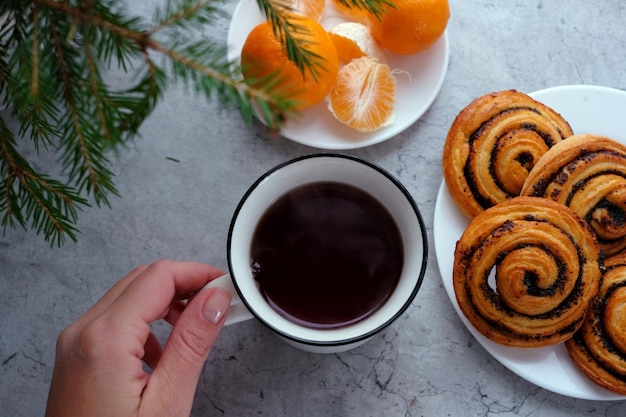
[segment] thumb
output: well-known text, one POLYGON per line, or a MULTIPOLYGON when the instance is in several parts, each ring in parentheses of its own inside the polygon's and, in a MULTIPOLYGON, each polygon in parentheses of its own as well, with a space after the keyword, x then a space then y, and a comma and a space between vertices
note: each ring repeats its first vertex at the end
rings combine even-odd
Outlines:
POLYGON ((159 362, 150 379, 142 403, 149 407, 155 405, 161 408, 157 414, 166 415, 188 415, 191 409, 200 373, 211 349, 224 323, 231 300, 231 295, 225 290, 218 288, 212 288, 200 292, 191 300, 178 319, 171 333, 159 362), (152 396, 151 400, 146 401, 146 395, 152 396), (163 405, 163 401, 170 402, 163 405))

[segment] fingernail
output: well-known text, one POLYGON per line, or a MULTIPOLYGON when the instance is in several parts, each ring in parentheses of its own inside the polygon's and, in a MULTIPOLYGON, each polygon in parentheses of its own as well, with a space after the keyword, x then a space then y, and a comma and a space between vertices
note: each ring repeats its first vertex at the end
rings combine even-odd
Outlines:
POLYGON ((226 314, 230 305, 231 297, 227 291, 220 289, 215 289, 206 301, 203 307, 203 315, 208 321, 214 324, 218 324, 226 314))

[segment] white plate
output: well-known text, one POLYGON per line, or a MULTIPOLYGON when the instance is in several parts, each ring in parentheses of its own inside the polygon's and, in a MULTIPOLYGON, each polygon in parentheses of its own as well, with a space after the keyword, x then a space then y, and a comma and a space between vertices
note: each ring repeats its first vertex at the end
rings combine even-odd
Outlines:
MULTIPOLYGON (((443 83, 448 64, 449 46, 446 32, 430 49, 418 54, 409 56, 394 55, 388 52, 388 63, 392 69, 402 69, 410 75, 400 73, 396 74, 397 88, 395 123, 371 133, 360 133, 343 125, 334 118, 327 108, 325 101, 301 112, 301 117, 297 120, 288 121, 282 130, 281 135, 299 143, 317 148, 338 150, 360 148, 382 142, 401 132, 420 118, 430 106, 438 94, 443 83)), ((238 62, 243 45, 250 31, 265 19, 259 10, 255 0, 242 0, 234 11, 228 34, 229 60, 238 62)), ((331 2, 327 0, 327 5, 320 22, 328 30, 344 19, 341 13, 336 11, 331 2)))
MULTIPOLYGON (((552 347, 533 349, 511 348, 494 343, 483 336, 472 326, 462 313, 457 303, 453 288, 452 275, 455 245, 469 223, 456 207, 443 181, 436 202, 434 217, 434 237, 437 260, 444 286, 459 316, 473 335, 492 356, 513 372, 532 383, 556 393, 576 398, 595 400, 624 400, 626 397, 615 394, 598 386, 585 376, 571 361, 563 344, 552 347)), ((538 91, 530 95, 560 113, 569 122, 575 134, 590 133, 605 135, 626 144, 626 119, 623 114, 626 104, 626 92, 605 87, 585 86, 563 86, 538 91)))

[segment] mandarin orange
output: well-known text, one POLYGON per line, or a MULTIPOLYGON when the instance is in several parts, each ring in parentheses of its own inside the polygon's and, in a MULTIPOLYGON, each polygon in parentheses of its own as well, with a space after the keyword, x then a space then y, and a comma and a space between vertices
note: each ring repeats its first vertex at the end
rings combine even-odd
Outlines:
POLYGON ((427 49, 439 39, 445 31, 450 15, 448 0, 393 0, 394 7, 386 6, 385 11, 378 20, 374 15, 368 18, 370 28, 374 37, 383 47, 396 54, 414 54, 427 49))
POLYGON ((376 42, 367 26, 356 22, 343 22, 334 26, 329 32, 338 52, 339 59, 344 62, 349 62, 353 59, 365 56, 369 56, 377 59, 382 62, 386 62, 386 54, 383 48, 376 42))
POLYGON ((311 19, 297 16, 292 18, 297 25, 304 29, 294 33, 294 37, 306 43, 303 47, 318 56, 312 59, 322 65, 316 66, 317 73, 312 73, 308 67, 303 72, 289 57, 285 47, 274 33, 268 20, 256 26, 249 34, 242 48, 241 57, 242 74, 249 85, 258 88, 269 87, 270 92, 283 95, 297 102, 296 109, 301 110, 312 106, 323 100, 336 80, 339 66, 339 60, 335 46, 327 31, 318 23, 311 19))

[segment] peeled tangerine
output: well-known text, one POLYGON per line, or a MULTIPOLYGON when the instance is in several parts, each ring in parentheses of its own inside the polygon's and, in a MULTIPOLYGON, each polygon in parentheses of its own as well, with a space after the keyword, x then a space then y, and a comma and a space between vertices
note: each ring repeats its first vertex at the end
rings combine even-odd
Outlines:
POLYGON ((353 60, 340 69, 335 83, 331 89, 327 99, 329 109, 336 119, 342 123, 360 132, 371 132, 394 123, 394 110, 396 91, 396 80, 389 66, 375 59, 366 56, 353 60))
POLYGON ((340 60, 344 62, 350 62, 352 59, 364 56, 369 56, 377 59, 382 62, 386 62, 386 54, 384 50, 373 37, 368 27, 360 23, 354 22, 343 22, 334 26, 329 32, 334 44, 335 44, 340 60))

